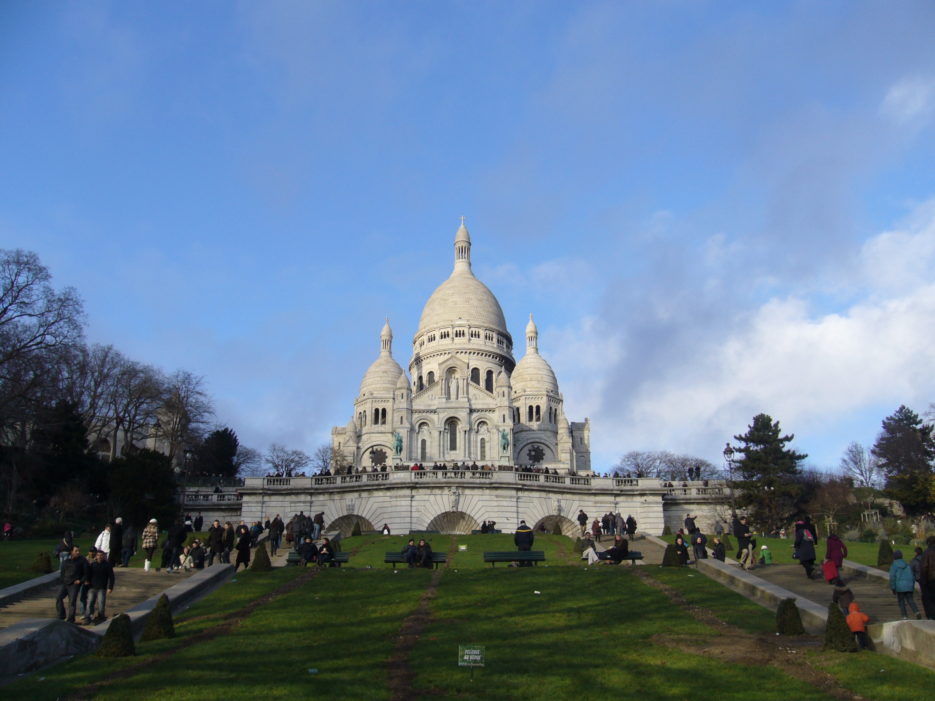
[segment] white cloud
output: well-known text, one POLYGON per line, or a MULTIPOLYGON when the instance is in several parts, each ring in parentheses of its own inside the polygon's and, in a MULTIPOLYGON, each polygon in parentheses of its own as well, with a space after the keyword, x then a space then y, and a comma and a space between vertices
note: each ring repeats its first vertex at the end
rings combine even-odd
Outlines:
MULTIPOLYGON (((935 294, 935 200, 919 206, 903 226, 868 239, 859 254, 863 265, 852 272, 860 292, 857 300, 836 313, 815 313, 811 299, 798 293, 774 297, 733 321, 722 339, 712 337, 699 328, 696 333, 664 338, 675 347, 653 349, 635 339, 629 354, 588 363, 594 375, 584 397, 591 403, 595 387, 603 388, 604 403, 595 417, 594 450, 607 462, 631 449, 668 449, 714 459, 725 439, 741 430, 755 413, 765 412, 782 421, 783 429, 814 439, 829 422, 841 422, 869 408, 905 403, 927 405, 935 395, 935 294), (616 395, 611 384, 616 373, 629 381, 629 395, 616 395), (640 377, 638 367, 648 367, 661 351, 676 360, 654 365, 652 371, 640 377)), ((590 323, 577 332, 575 348, 604 352, 607 330, 590 323)), ((655 323, 665 326, 667 319, 654 314, 655 323)), ((872 436, 852 436, 853 440, 872 441, 872 436)))
POLYGON ((887 117, 898 124, 905 125, 926 120, 935 110, 935 78, 910 77, 902 79, 889 88, 881 106, 881 112, 887 117))

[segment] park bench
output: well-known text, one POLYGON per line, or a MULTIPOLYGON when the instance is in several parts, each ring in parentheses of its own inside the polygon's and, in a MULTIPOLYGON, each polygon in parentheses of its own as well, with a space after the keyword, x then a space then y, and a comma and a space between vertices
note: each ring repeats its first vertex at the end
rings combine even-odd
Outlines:
MULTIPOLYGON (((384 563, 389 564, 393 564, 393 569, 396 570, 398 565, 406 562, 401 552, 386 552, 385 555, 384 563)), ((447 553, 439 552, 432 552, 432 562, 436 570, 439 565, 447 563, 447 553)))
POLYGON ((629 560, 631 565, 635 565, 636 561, 643 560, 643 554, 639 551, 629 551, 627 555, 622 560, 629 560))
POLYGON ((517 562, 521 563, 530 562, 534 564, 540 561, 545 561, 545 555, 544 551, 509 551, 505 552, 484 552, 484 562, 490 562, 493 567, 498 562, 517 562))
MULTIPOLYGON (((494 530, 489 530, 485 533, 490 534, 500 534, 503 532, 499 529, 492 529, 494 530)), ((479 529, 475 530, 472 530, 472 535, 476 535, 485 534, 479 529)))
POLYGON ((330 563, 326 563, 326 566, 332 563, 339 568, 343 564, 347 564, 349 560, 350 554, 345 552, 336 552, 330 563))

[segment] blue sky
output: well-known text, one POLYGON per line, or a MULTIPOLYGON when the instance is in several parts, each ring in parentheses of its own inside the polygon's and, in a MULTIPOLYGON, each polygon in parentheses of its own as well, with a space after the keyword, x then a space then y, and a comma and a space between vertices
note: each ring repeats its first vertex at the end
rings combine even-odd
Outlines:
POLYGON ((462 214, 472 232, 474 271, 498 295, 519 350, 529 312, 540 326, 540 350, 556 370, 570 420, 591 417, 594 466, 604 470, 629 450, 668 449, 719 461, 724 442, 763 411, 778 419, 817 468, 834 469, 849 441, 874 442, 881 420, 902 403, 924 413, 935 398, 935 5, 929 2, 198 2, 8 2, 0 3, 0 247, 34 249, 59 284, 77 287, 89 313, 88 338, 170 371, 181 367, 203 376, 217 406, 217 420, 261 452, 273 441, 311 452, 350 418, 360 378, 379 351, 379 329, 389 316, 397 362, 406 367, 422 304, 451 270, 452 239, 462 214))

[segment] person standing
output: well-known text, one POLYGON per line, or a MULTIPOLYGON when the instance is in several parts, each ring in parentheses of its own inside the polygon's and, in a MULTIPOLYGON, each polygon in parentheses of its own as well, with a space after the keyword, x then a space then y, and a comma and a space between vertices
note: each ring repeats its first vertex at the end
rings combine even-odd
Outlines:
POLYGON ((112 568, 117 566, 118 562, 122 561, 122 546, 124 529, 123 524, 123 518, 117 517, 111 527, 110 540, 110 548, 108 552, 108 560, 112 568))
POLYGON ((209 567, 213 565, 216 555, 221 563, 221 554, 224 548, 224 530, 218 519, 214 519, 212 526, 208 530, 207 539, 207 543, 209 550, 207 563, 209 567))
POLYGON ((221 555, 221 561, 225 564, 230 564, 230 556, 234 548, 235 542, 235 530, 233 524, 229 521, 225 523, 224 532, 223 549, 221 555))
POLYGON ((198 513, 194 519, 193 524, 195 532, 201 532, 204 521, 202 514, 198 513))
POLYGON ((835 565, 838 571, 842 570, 844 560, 848 554, 847 548, 843 541, 835 534, 831 532, 826 539, 826 552, 825 559, 832 561, 835 565))
POLYGON ((68 559, 64 561, 61 573, 61 585, 55 601, 58 618, 69 622, 74 623, 80 589, 87 576, 87 562, 81 554, 80 549, 77 545, 72 545, 68 559), (69 601, 67 614, 63 602, 66 597, 69 601))
POLYGON ((285 527, 283 521, 278 513, 270 523, 269 528, 269 534, 271 554, 275 556, 280 546, 282 537, 285 527))
POLYGON ((324 512, 320 512, 314 515, 312 526, 313 531, 312 536, 313 540, 318 540, 319 536, 320 537, 324 527, 324 512))
POLYGON ((88 604, 84 616, 84 624, 92 623, 92 614, 94 614, 94 623, 100 623, 106 619, 106 601, 108 593, 112 593, 115 583, 115 577, 113 568, 102 550, 98 550, 94 560, 89 564, 86 581, 89 588, 88 604))
POLYGON ((98 536, 94 544, 95 549, 98 551, 103 551, 107 560, 109 556, 111 548, 111 527, 108 523, 98 536))
POLYGON ((159 538, 158 519, 152 518, 144 529, 142 536, 142 547, 145 554, 144 571, 150 571, 153 557, 159 538))
POLYGON ((752 569, 755 564, 755 558, 752 551, 753 546, 752 541, 752 534, 747 522, 748 520, 746 516, 739 519, 735 526, 735 534, 738 540, 738 549, 737 558, 745 569, 752 569))
POLYGON ((124 529, 121 541, 121 566, 125 568, 129 566, 129 559, 135 554, 137 545, 137 531, 131 524, 124 529))
POLYGON ((637 529, 637 523, 636 519, 631 516, 633 515, 628 515, 626 522, 626 529, 629 539, 632 540, 635 533, 637 529))
POLYGON ((907 604, 913 611, 917 620, 922 617, 914 601, 913 595, 915 587, 915 580, 910 565, 903 558, 902 550, 894 550, 893 555, 894 560, 889 571, 889 580, 891 591, 896 595, 902 619, 907 621, 907 604))
POLYGON ((582 510, 584 509, 579 509, 579 513, 577 517, 578 522, 580 526, 582 537, 586 533, 588 520, 588 515, 582 510))
POLYGON ((691 536, 695 533, 697 529, 694 517, 688 512, 684 520, 684 525, 686 533, 691 536))
POLYGON ((707 541, 706 536, 699 531, 691 536, 692 538, 693 553, 696 564, 699 560, 708 558, 706 547, 707 541))
MULTIPOLYGON (((518 551, 530 551, 534 542, 534 533, 524 520, 521 520, 519 526, 514 535, 514 542, 518 551)), ((522 562, 520 566, 531 566, 531 562, 522 562)))

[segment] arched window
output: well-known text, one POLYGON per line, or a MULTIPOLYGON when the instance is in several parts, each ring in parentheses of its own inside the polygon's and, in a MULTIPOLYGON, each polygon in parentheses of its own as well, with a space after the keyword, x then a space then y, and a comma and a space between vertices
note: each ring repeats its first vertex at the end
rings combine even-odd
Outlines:
POLYGON ((481 460, 486 460, 486 438, 481 438, 479 442, 479 456, 481 460))
POLYGON ((541 419, 541 409, 540 405, 535 405, 535 421, 540 423, 541 419))
POLYGON ((381 422, 380 420, 381 425, 385 425, 387 417, 386 410, 384 407, 382 410, 381 408, 381 422))
POLYGON ((485 389, 489 392, 493 393, 494 379, 494 375, 492 370, 487 370, 485 378, 485 389))
POLYGON ((417 391, 421 391, 424 387, 423 376, 419 374, 417 381, 417 391))
POLYGON ((478 368, 473 368, 471 371, 470 379, 473 384, 478 385, 480 384, 480 372, 478 368))
POLYGON ((533 420, 533 407, 532 405, 528 405, 527 410, 528 419, 528 423, 531 423, 533 420))
POLYGON ((421 439, 420 444, 420 462, 425 462, 426 458, 427 441, 425 439, 421 439))
POLYGON ((430 371, 427 375, 427 384, 430 385, 434 384, 435 380, 435 377, 434 372, 430 371))
POLYGON ((458 425, 457 419, 451 419, 446 422, 446 427, 448 434, 448 450, 453 451, 457 451, 458 425))
POLYGON ((378 425, 379 423, 379 409, 375 408, 374 411, 373 425, 378 425))

